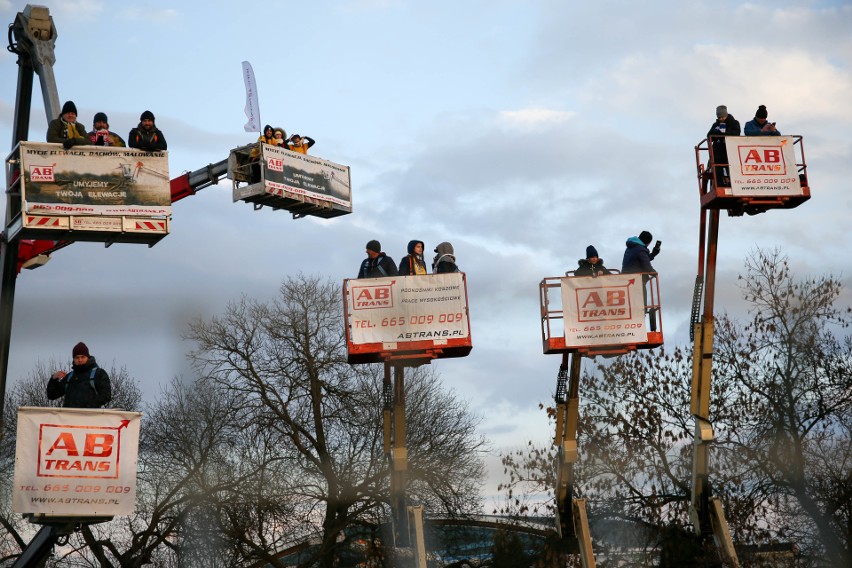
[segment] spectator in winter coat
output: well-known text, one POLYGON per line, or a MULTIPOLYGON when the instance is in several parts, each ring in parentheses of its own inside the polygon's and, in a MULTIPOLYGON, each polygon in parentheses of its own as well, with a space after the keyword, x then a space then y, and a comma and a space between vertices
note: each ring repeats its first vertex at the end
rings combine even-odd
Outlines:
POLYGON ((395 263, 392 258, 388 257, 385 253, 381 252, 381 244, 376 240, 372 240, 367 243, 366 248, 367 257, 362 263, 359 270, 358 278, 372 278, 392 276, 398 275, 398 271, 395 263))
POLYGON ((424 247, 423 241, 413 240, 408 243, 408 255, 402 258, 399 264, 399 275, 423 275, 428 273, 423 255, 424 247))
POLYGON ((607 275, 611 273, 609 270, 604 267, 603 260, 599 258, 597 250, 593 245, 589 245, 586 250, 586 259, 578 259, 578 267, 574 272, 574 276, 591 276, 596 277, 600 275, 607 275))
POLYGON ((623 259, 621 273, 637 273, 641 272, 650 273, 655 273, 656 271, 650 263, 660 252, 660 240, 656 243, 653 251, 649 251, 648 246, 653 239, 652 233, 643 230, 638 237, 630 237, 626 242, 626 248, 623 259))
POLYGON ((728 170, 728 158, 726 145, 724 139, 727 136, 739 136, 741 132, 740 124, 733 116, 729 114, 725 105, 721 105, 716 108, 717 119, 712 125, 707 135, 712 148, 712 160, 713 164, 722 164, 716 167, 717 184, 724 186, 730 186, 728 170))
POLYGON ((107 115, 101 111, 95 114, 93 122, 93 130, 88 133, 89 138, 92 144, 100 146, 125 147, 125 141, 116 133, 109 131, 109 125, 107 115))
MULTIPOLYGON (((626 248, 623 259, 621 273, 654 273, 651 275, 643 274, 643 297, 645 305, 648 306, 648 291, 644 284, 657 273, 650 262, 660 253, 660 240, 655 245, 653 251, 649 251, 648 246, 653 239, 652 233, 643 230, 638 237, 631 237, 626 242, 626 248)), ((649 330, 655 333, 657 326, 656 308, 648 308, 649 320, 649 330)))
POLYGON ((49 123, 46 137, 47 142, 54 143, 61 143, 66 150, 75 145, 86 145, 90 144, 90 140, 83 125, 77 122, 77 109, 74 101, 66 101, 63 106, 59 117, 53 120, 49 123))
POLYGON ((162 132, 156 127, 154 114, 151 111, 147 110, 141 114, 139 125, 131 130, 128 137, 129 147, 144 150, 150 152, 167 150, 167 142, 162 132))
POLYGON ((441 242, 433 251, 437 253, 433 260, 432 267, 434 273, 454 273, 459 271, 454 254, 454 250, 452 244, 448 242, 441 242))
POLYGON ((767 108, 761 104, 756 112, 754 119, 745 124, 744 132, 746 136, 778 136, 782 133, 776 129, 774 122, 770 124, 767 120, 768 116, 767 108))
POLYGON ((68 373, 61 370, 54 372, 47 384, 47 398, 53 400, 64 397, 62 406, 68 408, 99 408, 111 401, 111 386, 108 374, 102 369, 98 367, 95 358, 89 355, 88 347, 81 341, 72 349, 73 361, 72 371, 68 373))
POLYGON ((276 145, 285 149, 287 148, 286 131, 282 128, 279 127, 274 129, 274 137, 276 145))

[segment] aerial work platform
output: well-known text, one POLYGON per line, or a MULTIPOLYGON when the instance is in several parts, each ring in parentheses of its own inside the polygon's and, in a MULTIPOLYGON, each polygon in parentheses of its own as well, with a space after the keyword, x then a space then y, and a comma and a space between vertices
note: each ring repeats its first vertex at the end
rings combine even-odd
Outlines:
POLYGON ((725 209, 735 216, 760 213, 769 209, 794 208, 811 198, 810 196, 802 136, 728 136, 702 140, 695 148, 697 173, 702 209, 725 209))
POLYGON ((290 211, 296 219, 308 215, 330 218, 352 213, 350 177, 350 168, 330 161, 263 143, 241 146, 231 151, 228 162, 228 176, 233 182, 233 200, 253 203, 257 209, 265 206, 290 211))
POLYGON ((658 276, 654 273, 611 274, 596 277, 586 276, 574 276, 569 273, 565 276, 545 278, 540 284, 540 301, 543 350, 545 354, 566 353, 577 353, 584 356, 617 355, 640 349, 651 349, 663 345, 662 320, 658 276))
POLYGON ((167 152, 146 152, 136 149, 94 146, 75 146, 66 151, 61 144, 30 142, 20 142, 6 159, 7 193, 8 211, 13 212, 6 227, 7 240, 34 239, 104 242, 108 245, 114 243, 142 243, 151 246, 170 233, 171 198, 167 152))
POLYGON ((344 303, 348 357, 350 364, 373 363, 392 360, 402 363, 419 364, 438 358, 462 357, 468 355, 472 348, 465 273, 449 273, 379 278, 349 279, 344 281, 344 303))

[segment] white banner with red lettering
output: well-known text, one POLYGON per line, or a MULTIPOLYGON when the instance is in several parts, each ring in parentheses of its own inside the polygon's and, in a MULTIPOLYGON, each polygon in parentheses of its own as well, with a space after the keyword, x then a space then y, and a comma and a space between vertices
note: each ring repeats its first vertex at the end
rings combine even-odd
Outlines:
POLYGON ((793 136, 763 136, 741 137, 729 136, 725 138, 730 170, 731 194, 735 196, 798 196, 803 194, 796 163, 793 136))
POLYGON ((92 516, 130 515, 135 509, 138 445, 141 413, 111 410, 32 407, 19 407, 18 414, 13 503, 14 512, 55 515, 92 516))
POLYGON ((350 280, 347 299, 351 328, 351 340, 352 344, 387 343, 413 341, 457 339, 469 337, 466 290, 462 273, 438 274, 350 280))
POLYGON ((561 279, 561 287, 565 332, 565 344, 570 347, 583 346, 628 344, 647 341, 645 318, 645 306, 643 296, 643 282, 641 273, 592 277, 567 277, 561 279))

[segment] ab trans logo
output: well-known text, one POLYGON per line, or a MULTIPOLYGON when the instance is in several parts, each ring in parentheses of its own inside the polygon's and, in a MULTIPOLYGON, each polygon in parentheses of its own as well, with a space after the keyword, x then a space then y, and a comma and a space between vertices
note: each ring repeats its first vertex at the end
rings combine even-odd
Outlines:
POLYGON ((382 309, 394 307, 394 302, 393 287, 395 280, 387 284, 371 285, 353 285, 351 290, 353 310, 382 309))
POLYGON ((89 478, 116 479, 119 473, 119 453, 122 430, 128 425, 129 421, 123 419, 119 427, 77 426, 43 424, 40 429, 39 444, 39 459, 37 476, 42 477, 89 478))
POLYGON ((31 182, 55 182, 54 171, 54 165, 31 165, 29 168, 29 176, 31 182))
POLYGON ((746 175, 786 175, 786 164, 781 147, 773 146, 742 145, 738 147, 742 173, 746 175))
POLYGON ((605 287, 606 288, 580 288, 576 290, 578 321, 584 322, 629 320, 633 317, 629 289, 636 282, 632 278, 626 285, 605 287))

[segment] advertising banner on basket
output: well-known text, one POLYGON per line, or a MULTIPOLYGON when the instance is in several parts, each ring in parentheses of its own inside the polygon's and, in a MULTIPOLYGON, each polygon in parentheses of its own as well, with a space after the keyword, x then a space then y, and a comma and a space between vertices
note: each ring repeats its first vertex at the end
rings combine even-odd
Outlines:
POLYGON ((348 303, 351 326, 351 341, 355 344, 384 343, 432 340, 437 341, 469 337, 466 291, 462 273, 439 274, 351 280, 349 284, 348 303))
POLYGON ((561 279, 561 287, 565 332, 565 342, 567 346, 579 346, 612 345, 647 341, 642 274, 626 274, 597 277, 567 277, 561 279))
POLYGON ((793 136, 764 136, 742 137, 728 136, 725 140, 730 169, 731 194, 735 196, 797 196, 803 193, 796 164, 793 136))
POLYGON ((276 195, 280 195, 285 192, 298 199, 308 198, 329 204, 336 208, 351 211, 350 168, 318 158, 269 145, 263 143, 263 175, 267 191, 276 195))
POLYGON ((21 142, 21 156, 25 212, 32 214, 155 216, 161 217, 171 215, 171 193, 166 152, 146 152, 134 149, 96 146, 75 146, 65 151, 61 144, 21 142))
POLYGON ((13 511, 20 513, 85 516, 107 516, 129 514, 135 509, 138 444, 141 413, 94 409, 75 409, 36 407, 20 407, 18 413, 13 502, 13 511))

